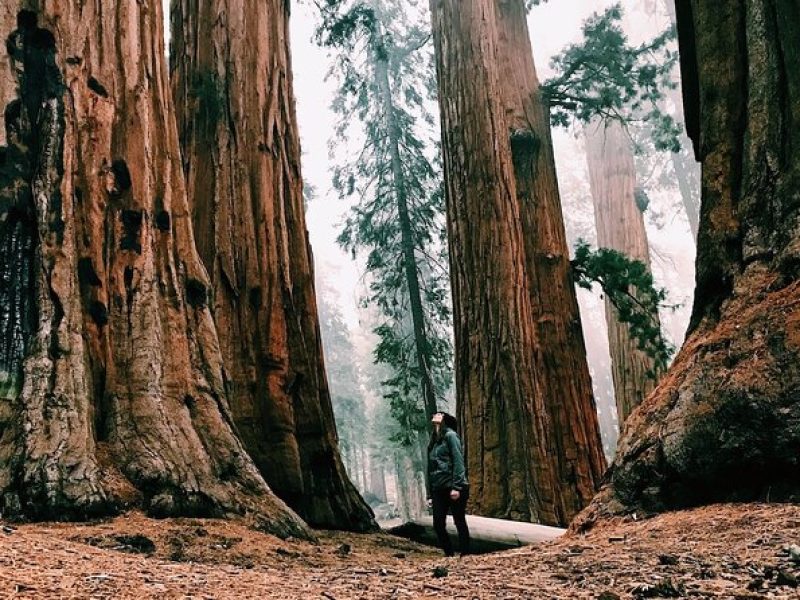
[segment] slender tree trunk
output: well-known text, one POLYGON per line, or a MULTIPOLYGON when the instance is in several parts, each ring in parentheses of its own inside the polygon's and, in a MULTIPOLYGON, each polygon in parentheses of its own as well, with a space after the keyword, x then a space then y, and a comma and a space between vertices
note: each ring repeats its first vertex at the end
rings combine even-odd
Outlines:
POLYGON ((360 456, 361 478, 361 489, 365 492, 369 490, 368 467, 368 458, 367 453, 365 448, 362 444, 359 449, 360 449, 360 456))
POLYGON ((422 473, 422 489, 426 498, 431 497, 431 490, 429 489, 428 466, 428 447, 430 439, 428 432, 420 431, 417 436, 417 445, 409 448, 409 458, 412 462, 414 471, 422 473))
POLYGON ((661 385, 629 419, 611 473, 611 482, 580 521, 584 527, 600 514, 630 510, 657 511, 695 504, 736 499, 800 497, 800 399, 800 229, 800 148, 794 136, 800 125, 800 8, 792 1, 718 3, 711 0, 679 0, 677 15, 687 128, 703 168, 702 206, 698 245, 696 297, 687 340, 661 385))
POLYGON ((438 411, 436 402, 434 386, 429 363, 430 347, 425 326, 423 305, 421 297, 419 272, 408 206, 399 148, 399 138, 386 65, 379 68, 380 87, 386 110, 390 120, 389 131, 392 174, 398 210, 398 219, 401 231, 403 260, 410 305, 415 344, 415 352, 422 385, 423 398, 427 421, 438 411))
MULTIPOLYGON (((595 122, 586 128, 586 150, 597 230, 598 246, 619 251, 629 257, 650 266, 649 248, 643 215, 636 202, 635 195, 636 177, 633 152, 626 132, 620 123, 612 121, 607 123, 595 122)), ((628 325, 620 321, 616 308, 606 298, 606 314, 618 419, 621 427, 634 408, 640 404, 655 387, 655 360, 638 347, 638 342, 630 333, 628 325)), ((656 313, 652 318, 659 320, 656 313)))
POLYGON ((405 506, 406 506, 405 495, 405 482, 403 478, 402 470, 399 454, 395 452, 392 458, 392 463, 394 470, 395 492, 395 507, 401 519, 406 520, 407 516, 405 506))
MULTIPOLYGON (((691 160, 686 153, 671 153, 671 159, 681 197, 693 237, 696 241, 698 236, 700 204, 698 195, 692 188, 691 182, 699 171, 699 165, 691 160)), ((684 111, 680 88, 668 90, 667 94, 679 113, 684 111)), ((676 26, 675 0, 663 0, 672 25, 676 26)), ((682 147, 688 149, 691 143, 686 133, 682 131, 680 142, 682 147)))
POLYGON ((398 510, 403 520, 407 521, 419 515, 415 510, 413 497, 414 493, 413 489, 416 483, 415 470, 410 468, 413 463, 404 454, 397 454, 395 457, 395 464, 397 479, 398 510))
POLYGON ((457 401, 471 485, 471 509, 478 514, 555 524, 561 522, 558 475, 549 454, 548 420, 536 358, 539 351, 532 307, 520 208, 517 201, 511 150, 497 63, 497 23, 494 0, 431 0, 431 9, 437 58, 439 97, 441 111, 451 273, 454 304, 455 353, 457 401))
POLYGON ((377 499, 384 503, 387 502, 387 496, 385 472, 385 468, 383 463, 376 455, 372 454, 370 461, 370 491, 377 499))
POLYGON ((426 476, 424 464, 420 464, 419 456, 414 453, 411 454, 401 453, 402 487, 402 491, 405 504, 405 511, 404 518, 411 519, 419 516, 425 513, 427 509, 426 504, 426 476))
POLYGON ((200 238, 199 251, 212 279, 214 316, 218 325, 234 419, 249 452, 274 491, 313 526, 362 530, 375 527, 371 513, 347 477, 339 453, 333 413, 325 373, 314 288, 312 258, 304 218, 300 156, 288 45, 288 3, 284 0, 183 0, 172 3, 172 52, 175 98, 193 219, 200 238))
POLYGON ((362 446, 361 449, 361 467, 362 489, 365 494, 370 488, 369 473, 370 471, 369 456, 367 452, 366 447, 362 446))
POLYGON ((388 71, 388 65, 385 58, 375 57, 376 65, 377 84, 387 122, 393 188, 398 210, 398 221, 401 233, 402 258, 411 312, 417 366, 419 371, 423 400, 427 421, 438 411, 433 380, 430 367, 431 348, 427 334, 420 285, 420 276, 416 248, 408 204, 407 191, 400 150, 400 134, 388 71))
POLYGON ((572 275, 557 179, 548 114, 542 100, 535 68, 523 0, 496 0, 499 34, 498 59, 503 99, 510 132, 517 196, 523 221, 531 303, 539 340, 537 371, 542 374, 542 386, 552 434, 550 451, 556 462, 560 495, 559 520, 566 523, 590 502, 597 490, 606 467, 574 282, 572 275))
POLYGON ((358 476, 359 472, 358 461, 357 447, 355 443, 352 443, 349 453, 349 476, 355 485, 358 486, 359 485, 358 476))
MULTIPOLYGON (((679 190, 684 208, 693 238, 697 240, 699 225, 700 207, 698 198, 690 183, 691 179, 690 171, 699 168, 696 163, 689 163, 689 159, 685 154, 672 152, 671 155, 671 160, 677 181, 679 190)), ((676 103, 676 106, 681 107, 678 94, 674 94, 673 98, 676 103)), ((688 146, 689 142, 688 137, 681 135, 685 140, 688 146)), ((684 140, 680 141, 683 145, 684 140)))
POLYGON ((0 62, 0 101, 5 109, 0 124, 0 322, 2 395, 0 399, 0 493, 4 517, 83 518, 138 504, 154 515, 222 515, 254 509, 270 519, 264 525, 280 534, 304 534, 305 526, 267 487, 234 433, 223 380, 222 358, 208 303, 208 279, 194 245, 164 57, 161 3, 148 0, 132 3, 65 0, 37 12, 32 2, 6 2, 0 10, 0 34, 6 41, 7 58, 0 62))
POLYGON ((362 494, 366 489, 363 477, 363 464, 362 466, 363 459, 361 451, 360 445, 356 445, 354 450, 355 466, 356 469, 355 473, 354 484, 362 494))
POLYGON ((357 453, 354 445, 349 445, 345 455, 347 473, 350 479, 357 488, 358 486, 358 472, 357 453))

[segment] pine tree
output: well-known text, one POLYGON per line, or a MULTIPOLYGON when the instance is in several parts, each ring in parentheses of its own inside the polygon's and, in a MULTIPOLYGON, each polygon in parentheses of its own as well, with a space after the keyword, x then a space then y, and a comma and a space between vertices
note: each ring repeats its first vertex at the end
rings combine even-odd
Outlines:
MULTIPOLYGON (((555 104, 554 122, 562 126, 575 121, 584 123, 587 161, 594 204, 598 247, 615 251, 640 263, 650 272, 650 252, 644 220, 645 206, 637 183, 633 144, 630 131, 644 126, 657 150, 679 151, 676 127, 671 116, 662 110, 661 102, 673 87, 671 72, 676 56, 668 46, 674 34, 670 29, 645 45, 631 46, 620 24, 622 12, 618 4, 599 14, 595 14, 584 24, 582 41, 567 48, 552 61, 562 72, 546 85, 547 93, 555 104)), ((626 295, 606 294, 606 315, 618 418, 621 425, 633 409, 654 389, 658 376, 665 369, 664 354, 656 356, 655 350, 668 348, 662 337, 657 303, 649 303, 652 287, 640 291, 631 285, 631 294, 639 299, 633 308, 649 326, 637 331, 627 318, 630 307, 618 307, 614 303, 617 298, 625 300, 626 295), (652 341, 643 344, 640 335, 646 332, 652 335, 652 341)), ((609 273, 604 278, 606 283, 613 279, 624 285, 617 275, 609 273)))
POLYGON ((551 119, 554 126, 567 126, 573 123, 586 124, 599 119, 603 121, 618 121, 628 127, 647 125, 656 149, 678 151, 680 130, 671 115, 664 111, 661 103, 675 86, 672 75, 678 56, 669 46, 675 35, 674 29, 669 28, 648 42, 640 45, 631 45, 621 26, 622 8, 616 3, 603 12, 593 14, 583 25, 581 42, 569 45, 551 60, 551 65, 558 74, 543 84, 543 93, 551 106, 551 119))
POLYGON ((443 236, 443 208, 440 171, 437 165, 438 150, 432 138, 435 122, 428 109, 431 81, 429 37, 422 22, 410 19, 407 4, 388 0, 374 0, 369 6, 361 5, 328 13, 320 31, 320 41, 337 53, 333 73, 341 86, 333 108, 341 116, 336 143, 345 148, 353 137, 362 143, 356 154, 350 148, 339 154, 333 180, 334 188, 343 196, 356 198, 338 242, 355 256, 365 254, 369 288, 366 303, 379 309, 381 319, 375 330, 380 340, 375 351, 376 360, 391 367, 392 374, 382 385, 408 445, 418 443, 428 429, 428 421, 451 386, 451 357, 449 292, 443 236))

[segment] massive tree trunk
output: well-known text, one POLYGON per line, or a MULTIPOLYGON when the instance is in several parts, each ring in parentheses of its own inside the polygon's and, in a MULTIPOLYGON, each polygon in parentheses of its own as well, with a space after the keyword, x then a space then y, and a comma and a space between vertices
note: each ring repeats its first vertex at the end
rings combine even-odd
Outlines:
POLYGON ((219 333, 233 415, 245 445, 274 491, 313 526, 365 530, 375 527, 370 511, 348 478, 339 453, 333 412, 325 373, 314 288, 312 257, 305 224, 299 145, 289 58, 287 1, 180 0, 172 4, 172 54, 175 96, 188 190, 200 254, 211 277, 213 310, 219 333))
POLYGON ((302 534, 306 529, 297 516, 272 495, 233 431, 216 331, 208 305, 208 279, 194 245, 164 57, 161 2, 147 0, 117 3, 67 0, 58 3, 6 2, 0 10, 0 29, 8 56, 0 62, 0 101, 5 109, 0 124, 0 363, 0 492, 3 516, 41 518, 84 518, 138 505, 155 515, 222 515, 255 509, 271 519, 266 525, 279 534, 302 534))
POLYGON ((582 521, 585 525, 600 512, 633 510, 658 511, 687 505, 733 499, 800 497, 800 228, 800 147, 794 134, 800 125, 800 9, 795 2, 749 0, 722 4, 709 0, 680 0, 677 6, 687 129, 703 167, 702 208, 698 245, 696 297, 687 341, 659 387, 628 420, 611 476, 611 482, 582 521))
POLYGON ((522 221, 532 309, 537 328, 540 349, 536 366, 542 377, 542 387, 552 434, 550 452, 556 461, 560 503, 559 520, 566 523, 590 502, 597 490, 606 467, 574 282, 572 277, 548 116, 542 100, 535 68, 523 0, 496 0, 499 36, 498 54, 501 88, 510 135, 517 194, 522 221))
MULTIPOLYGON (((649 246, 642 212, 635 198, 636 176, 633 152, 630 140, 622 125, 616 121, 596 122, 586 127, 586 151, 594 208, 598 246, 619 251, 629 257, 650 266, 649 246)), ((621 322, 617 310, 606 297, 606 315, 618 420, 621 427, 634 408, 640 404, 655 387, 657 373, 654 359, 639 348, 637 340, 631 335, 628 324, 621 322)), ((659 315, 653 314, 653 319, 659 323, 659 315)))
POLYGON ((559 479, 549 451, 548 422, 537 365, 537 333, 532 310, 521 213, 517 199, 509 136, 509 123, 505 114, 497 64, 497 24, 494 0, 432 0, 431 8, 437 59, 439 97, 442 119, 444 165, 454 313, 457 403, 463 434, 471 492, 471 509, 478 514, 555 524, 560 521, 559 479))

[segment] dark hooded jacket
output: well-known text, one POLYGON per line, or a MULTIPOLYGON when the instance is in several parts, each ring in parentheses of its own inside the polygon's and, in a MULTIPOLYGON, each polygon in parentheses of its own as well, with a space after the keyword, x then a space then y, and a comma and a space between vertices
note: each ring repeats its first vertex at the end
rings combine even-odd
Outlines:
POLYGON ((461 442, 455 431, 443 425, 439 435, 434 435, 428 448, 428 469, 429 487, 431 491, 450 490, 463 490, 469 485, 467 480, 461 442))

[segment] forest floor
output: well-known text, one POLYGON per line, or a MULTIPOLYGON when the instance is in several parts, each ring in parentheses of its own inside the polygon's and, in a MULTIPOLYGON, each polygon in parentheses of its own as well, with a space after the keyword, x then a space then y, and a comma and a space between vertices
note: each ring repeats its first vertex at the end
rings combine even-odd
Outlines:
POLYGON ((0 523, 0 598, 107 598, 122 599, 167 598, 276 598, 341 600, 363 598, 400 599, 446 598, 509 599, 591 598, 603 600, 670 597, 747 599, 768 598, 800 598, 800 565, 792 562, 786 547, 800 543, 800 505, 770 504, 717 505, 638 521, 603 523, 587 534, 567 536, 554 542, 494 554, 445 559, 433 549, 384 534, 363 535, 321 532, 318 544, 274 538, 234 522, 192 519, 153 520, 136 513, 100 523, 11 525, 0 523))

